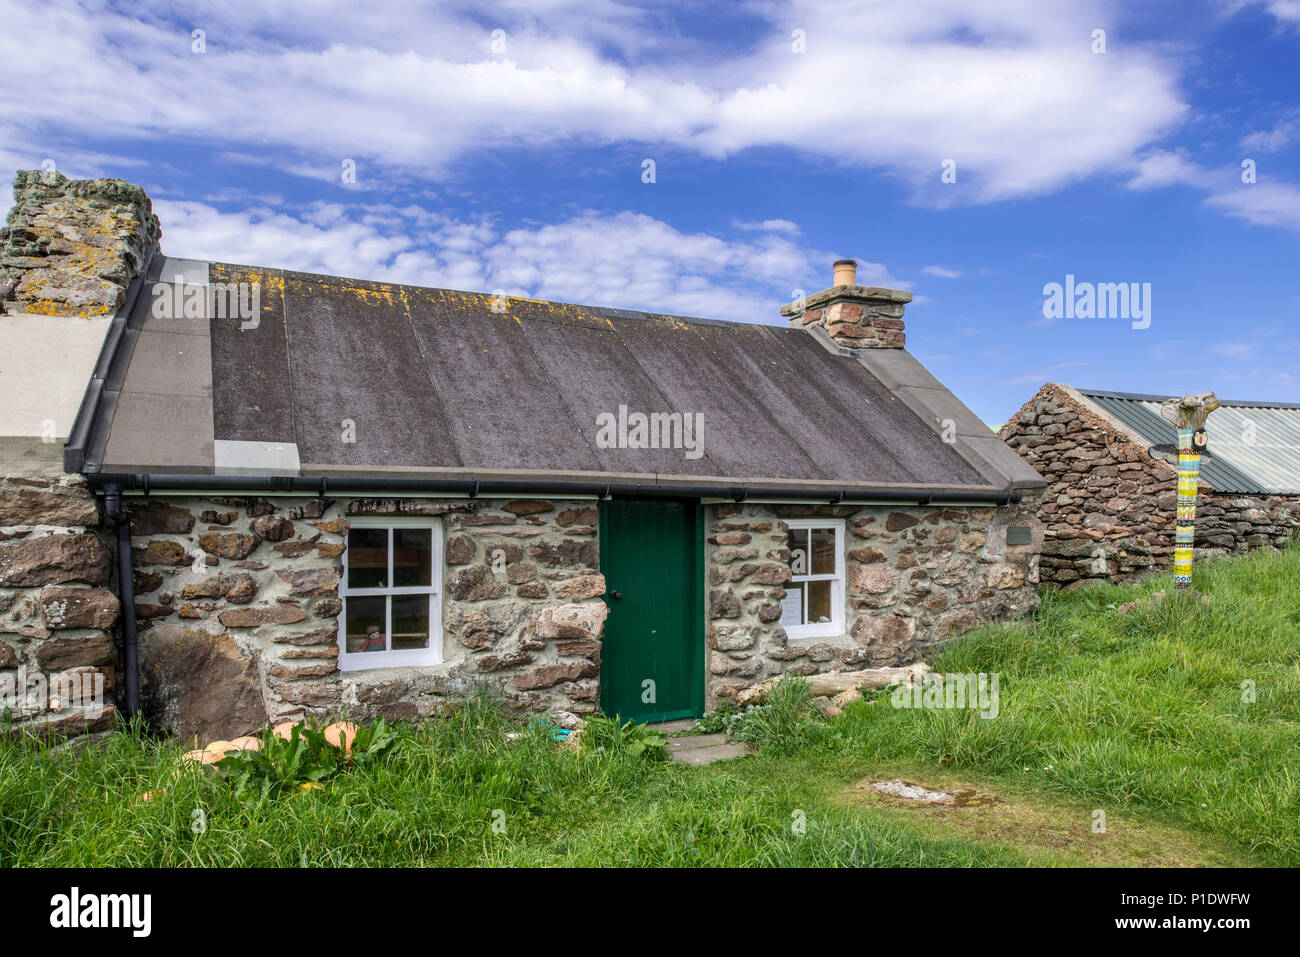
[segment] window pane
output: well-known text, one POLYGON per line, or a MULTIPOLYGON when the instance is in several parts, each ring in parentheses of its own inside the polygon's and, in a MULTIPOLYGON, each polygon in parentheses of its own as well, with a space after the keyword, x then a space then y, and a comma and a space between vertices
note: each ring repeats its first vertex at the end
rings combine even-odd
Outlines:
POLYGON ((828 623, 832 621, 831 600, 831 588, 832 582, 824 580, 805 583, 807 590, 807 623, 828 623))
POLYGON ((386 598, 382 596, 367 596, 346 598, 346 649, 348 653, 360 653, 386 650, 385 634, 386 624, 386 598))
POLYGON ((811 530, 811 548, 812 574, 834 574, 836 570, 836 562, 835 547, 836 533, 834 528, 817 528, 811 530))
POLYGON ((803 613, 804 590, 805 582, 790 582, 785 585, 786 595, 781 604, 782 612, 780 622, 783 627, 789 627, 804 624, 803 613))
POLYGON ((787 536, 788 547, 791 552, 790 565, 793 575, 804 575, 809 574, 808 539, 808 528, 793 528, 788 531, 787 536))
POLYGON ((388 530, 383 528, 353 528, 348 533, 348 588, 375 588, 387 586, 388 530))
POLYGON ((431 560, 432 550, 432 530, 428 528, 398 528, 393 530, 394 540, 393 545, 394 585, 400 587, 419 586, 426 587, 431 584, 432 568, 431 560))
POLYGON ((392 597, 392 650, 423 649, 429 647, 429 608, 430 600, 427 595, 404 595, 392 597))

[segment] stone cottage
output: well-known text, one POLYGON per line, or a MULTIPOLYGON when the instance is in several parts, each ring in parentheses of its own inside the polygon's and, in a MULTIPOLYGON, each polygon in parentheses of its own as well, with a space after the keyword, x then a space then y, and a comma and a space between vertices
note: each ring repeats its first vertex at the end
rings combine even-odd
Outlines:
POLYGON ((833 286, 783 309, 789 327, 684 318, 178 259, 159 251, 160 227, 142 190, 114 180, 69 182, 57 174, 19 173, 4 235, 0 375, 4 411, 0 495, 0 677, 99 675, 112 691, 102 708, 22 698, 21 720, 92 732, 134 709, 182 736, 237 735, 290 716, 339 712, 407 718, 431 715, 484 682, 520 711, 604 711, 644 720, 694 716, 769 676, 908 663, 965 628, 1033 608, 1043 534, 1035 518, 1044 481, 906 352, 903 313, 910 293, 857 285, 853 261, 836 262, 833 286))
MULTIPOLYGON (((1075 588, 1099 581, 1128 581, 1149 570, 1162 571, 1173 555, 1177 492, 1177 466, 1149 450, 1160 445, 1176 447, 1176 429, 1158 414, 1165 396, 1080 390, 1049 382, 1000 429, 1001 437, 1050 482, 1038 508, 1044 532, 1040 574, 1044 584, 1075 588)), ((1282 547, 1300 528, 1300 405, 1223 400, 1207 421, 1210 457, 1202 462, 1196 508, 1196 552, 1198 557, 1238 552, 1257 547, 1282 547)))

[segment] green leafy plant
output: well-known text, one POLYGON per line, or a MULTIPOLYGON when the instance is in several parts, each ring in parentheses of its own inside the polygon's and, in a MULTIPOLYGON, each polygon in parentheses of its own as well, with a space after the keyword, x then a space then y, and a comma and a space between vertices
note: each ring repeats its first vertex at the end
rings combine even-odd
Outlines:
POLYGON ((399 732, 388 724, 381 718, 377 718, 373 723, 359 725, 352 743, 350 762, 352 766, 363 766, 384 760, 399 741, 399 732))
POLYGON ((742 719, 744 712, 733 704, 729 702, 713 711, 708 712, 698 719, 689 731, 694 734, 715 734, 722 733, 730 736, 737 725, 742 719))
POLYGON ((287 740, 268 730, 262 736, 260 749, 231 752, 213 765, 219 779, 227 783, 238 797, 255 793, 264 796, 274 791, 296 788, 310 790, 355 767, 376 763, 390 753, 399 735, 380 718, 368 725, 357 725, 350 751, 327 740, 324 727, 303 721, 292 728, 287 740))
POLYGON ((612 718, 601 715, 595 715, 586 719, 582 727, 581 740, 582 751, 604 751, 614 753, 624 753, 632 757, 644 757, 655 760, 667 757, 666 738, 662 731, 630 720, 624 723, 618 715, 612 718))

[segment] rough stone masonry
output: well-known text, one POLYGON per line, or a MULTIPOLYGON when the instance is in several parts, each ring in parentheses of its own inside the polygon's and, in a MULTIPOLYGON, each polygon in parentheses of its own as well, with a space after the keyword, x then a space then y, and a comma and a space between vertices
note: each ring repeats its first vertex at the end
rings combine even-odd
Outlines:
POLYGON ((56 447, 46 443, 8 439, 0 443, 0 591, 0 710, 7 709, 12 724, 67 735, 101 732, 113 726, 117 716, 111 699, 116 682, 117 649, 115 639, 120 607, 114 586, 112 553, 96 499, 79 476, 64 475, 51 461, 56 447), (102 701, 78 700, 72 688, 90 689, 102 688, 102 701))
POLYGON ((712 505, 708 557, 708 707, 733 698, 743 689, 778 674, 809 675, 823 672, 909 664, 929 655, 944 641, 987 621, 1026 616, 1036 608, 1042 528, 1034 518, 1038 494, 1028 492, 1019 504, 1008 508, 779 505, 712 505), (785 583, 792 577, 784 518, 843 518, 846 530, 845 559, 846 633, 825 638, 791 640, 779 622, 785 583), (1008 527, 1028 527, 1029 542, 1008 545, 1008 527))
POLYGON ((40 315, 110 316, 123 304, 130 281, 141 272, 147 250, 158 243, 162 232, 149 198, 140 187, 116 179, 70 180, 56 171, 28 170, 14 174, 14 203, 0 232, 0 314, 24 313, 40 315))
POLYGON ((789 318, 791 327, 823 327, 838 346, 855 349, 878 348, 904 348, 906 337, 903 319, 905 305, 913 299, 910 292, 877 287, 865 287, 854 285, 842 285, 833 287, 781 308, 781 314, 789 318))
MULTIPOLYGON (((481 683, 489 684, 517 711, 590 713, 598 707, 605 582, 600 572, 595 501, 395 499, 157 498, 132 508, 144 703, 153 720, 184 737, 243 733, 288 717, 349 712, 361 717, 416 718, 438 715, 481 683), (341 673, 337 668, 340 565, 352 516, 440 516, 444 525, 444 662, 435 666, 341 673)), ((712 505, 708 569, 710 707, 777 673, 801 674, 915 661, 944 640, 991 618, 1023 615, 1035 606, 1038 536, 1025 545, 1006 545, 1006 526, 1032 522, 1032 500, 1010 509, 712 505), (777 620, 790 573, 783 517, 832 516, 846 518, 849 631, 840 637, 791 642, 777 620)))
POLYGON ((143 708, 153 721, 183 738, 245 734, 286 718, 347 713, 363 718, 411 719, 437 715, 486 682, 516 711, 590 713, 597 708, 605 583, 599 569, 595 503, 582 501, 405 499, 155 498, 131 505, 143 708), (360 516, 438 516, 444 525, 442 664, 342 672, 338 669, 339 583, 351 517, 360 516))
MULTIPOLYGON (((1045 527, 1041 571, 1043 583, 1077 589, 1096 582, 1131 580, 1145 572, 1162 570, 1172 559, 1177 500, 1177 474, 1174 468, 1149 456, 1146 447, 1090 407, 1067 387, 1048 383, 1016 413, 1000 432, 1005 441, 1049 481, 1038 514, 1045 527)), ((1195 537, 1197 557, 1240 552, 1257 547, 1281 547, 1300 530, 1300 500, 1217 493, 1202 481, 1199 486, 1195 537)))

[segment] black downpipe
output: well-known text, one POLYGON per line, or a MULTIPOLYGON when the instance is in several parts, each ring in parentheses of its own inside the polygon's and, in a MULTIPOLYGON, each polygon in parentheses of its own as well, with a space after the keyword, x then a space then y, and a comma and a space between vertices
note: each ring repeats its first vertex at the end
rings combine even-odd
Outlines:
POLYGON ((130 519, 129 514, 122 505, 121 484, 114 483, 104 486, 105 511, 109 519, 116 527, 120 600, 121 604, 123 647, 123 675, 125 690, 126 717, 130 718, 139 712, 139 691, 136 616, 130 519))

